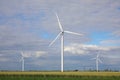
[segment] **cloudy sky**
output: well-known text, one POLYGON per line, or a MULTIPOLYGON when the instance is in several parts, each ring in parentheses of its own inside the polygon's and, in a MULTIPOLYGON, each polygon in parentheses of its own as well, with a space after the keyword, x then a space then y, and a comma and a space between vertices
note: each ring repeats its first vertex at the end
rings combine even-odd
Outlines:
POLYGON ((55 38, 60 31, 58 24, 57 19, 54 13, 54 10, 58 14, 61 23, 65 31, 66 30, 71 31, 83 34, 85 36, 78 36, 69 34, 65 34, 65 45, 64 52, 65 50, 64 57, 64 69, 67 70, 73 70, 78 69, 82 70, 87 69, 95 69, 95 60, 92 60, 92 58, 95 58, 98 53, 100 54, 100 58, 102 62, 102 63, 98 64, 100 69, 105 69, 120 70, 120 0, 0 0, 0 70, 21 70, 21 51, 23 51, 25 59, 25 70, 60 70, 60 39, 57 40, 53 45, 49 47, 50 42, 55 38))

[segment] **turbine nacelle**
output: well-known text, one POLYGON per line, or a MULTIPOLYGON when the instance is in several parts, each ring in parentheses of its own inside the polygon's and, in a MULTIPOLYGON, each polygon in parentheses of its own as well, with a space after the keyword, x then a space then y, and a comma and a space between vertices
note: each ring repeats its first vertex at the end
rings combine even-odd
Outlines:
POLYGON ((64 30, 60 32, 56 37, 49 45, 50 47, 60 36, 64 36, 64 33, 76 35, 83 36, 83 34, 75 33, 77 32, 65 31, 64 30))

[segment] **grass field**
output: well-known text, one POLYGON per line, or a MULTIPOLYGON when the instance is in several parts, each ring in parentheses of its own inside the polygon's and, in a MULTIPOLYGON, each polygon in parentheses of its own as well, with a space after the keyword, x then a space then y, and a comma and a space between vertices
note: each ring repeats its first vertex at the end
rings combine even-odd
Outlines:
POLYGON ((0 72, 0 80, 119 80, 120 78, 120 72, 0 72))

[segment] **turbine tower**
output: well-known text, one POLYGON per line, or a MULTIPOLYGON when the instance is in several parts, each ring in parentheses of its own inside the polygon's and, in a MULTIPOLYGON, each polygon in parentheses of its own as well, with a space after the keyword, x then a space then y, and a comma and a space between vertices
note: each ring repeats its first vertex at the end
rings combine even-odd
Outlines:
POLYGON ((22 67, 22 71, 24 71, 24 56, 22 51, 21 53, 21 57, 22 67))
POLYGON ((56 12, 55 14, 57 18, 58 23, 60 30, 59 34, 57 35, 55 39, 51 42, 49 46, 51 46, 60 36, 61 38, 61 72, 63 72, 64 64, 64 33, 67 33, 76 35, 83 36, 83 34, 81 34, 69 31, 64 31, 64 30, 60 22, 60 20, 56 12))
POLYGON ((99 62, 102 63, 102 62, 99 57, 99 53, 97 53, 96 58, 92 58, 96 60, 96 70, 98 73, 99 69, 99 62))

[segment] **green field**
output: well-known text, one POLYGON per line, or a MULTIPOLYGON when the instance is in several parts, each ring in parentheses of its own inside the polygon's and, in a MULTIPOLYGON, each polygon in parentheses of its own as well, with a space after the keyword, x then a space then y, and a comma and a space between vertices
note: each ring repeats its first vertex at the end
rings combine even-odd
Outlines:
POLYGON ((120 72, 0 72, 0 80, 119 80, 120 78, 120 72))

